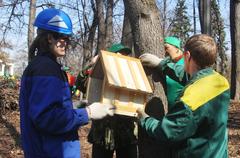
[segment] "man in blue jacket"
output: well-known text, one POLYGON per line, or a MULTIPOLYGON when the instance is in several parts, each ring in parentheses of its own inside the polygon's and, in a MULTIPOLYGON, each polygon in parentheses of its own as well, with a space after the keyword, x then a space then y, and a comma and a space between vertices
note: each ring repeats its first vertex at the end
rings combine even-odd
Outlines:
POLYGON ((32 59, 31 61, 25 70, 21 80, 20 99, 20 109, 21 137, 24 153, 26 158, 80 158, 80 145, 78 133, 78 129, 79 127, 88 123, 89 119, 101 119, 108 115, 113 115, 114 111, 113 107, 109 105, 102 105, 99 103, 94 103, 82 109, 73 109, 70 90, 66 74, 63 70, 61 65, 57 62, 56 58, 64 56, 69 43, 69 38, 72 33, 72 22, 68 15, 63 11, 56 9, 46 9, 39 13, 35 21, 34 25, 38 28, 37 32, 37 36, 30 47, 30 51, 32 59))

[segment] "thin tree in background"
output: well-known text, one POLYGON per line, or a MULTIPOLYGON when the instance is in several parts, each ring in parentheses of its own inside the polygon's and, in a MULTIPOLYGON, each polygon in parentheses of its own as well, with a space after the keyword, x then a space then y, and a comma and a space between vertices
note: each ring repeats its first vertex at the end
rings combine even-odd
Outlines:
POLYGON ((239 101, 240 99, 240 62, 239 64, 240 58, 240 41, 239 43, 240 35, 240 0, 230 0, 230 19, 231 37, 232 47, 231 64, 232 62, 231 69, 231 98, 239 101))
POLYGON ((133 45, 133 37, 131 28, 130 21, 126 12, 126 8, 125 7, 124 14, 124 20, 123 25, 122 36, 121 43, 126 46, 132 49, 133 45))
POLYGON ((97 52, 100 52, 100 50, 105 49, 106 49, 106 30, 104 16, 105 18, 104 9, 104 1, 102 0, 96 0, 97 15, 98 23, 98 37, 97 48, 97 52))
MULTIPOLYGON (((84 26, 83 31, 82 29, 83 34, 79 34, 80 37, 83 37, 82 41, 83 63, 82 62, 83 67, 88 63, 93 56, 94 54, 94 48, 93 48, 95 36, 98 24, 98 20, 97 15, 96 5, 94 1, 95 0, 92 0, 90 1, 91 7, 90 7, 93 13, 93 17, 90 24, 88 17, 89 15, 89 13, 84 11, 86 10, 86 1, 81 0, 81 4, 83 8, 83 12, 81 13, 80 9, 78 12, 80 18, 80 15, 82 15, 84 20, 84 26)), ((77 0, 78 3, 79 0, 77 0)))
POLYGON ((165 32, 167 31, 166 28, 167 15, 166 11, 167 13, 167 0, 163 0, 163 16, 162 14, 163 18, 163 22, 162 26, 163 32, 163 37, 165 37, 165 32))
POLYGON ((216 70, 221 73, 225 76, 227 75, 227 57, 225 52, 226 50, 226 45, 225 40, 226 34, 224 30, 224 22, 222 17, 221 16, 219 5, 217 4, 216 0, 211 0, 211 33, 212 37, 214 37, 217 44, 218 52, 218 59, 216 63, 216 70))
POLYGON ((25 15, 26 9, 24 6, 29 4, 30 3, 25 0, 20 1, 16 0, 12 1, 14 0, 6 2, 2 1, 0 7, 1 18, 0 25, 0 45, 5 45, 3 44, 8 43, 6 40, 8 33, 22 34, 23 28, 25 28, 27 24, 26 23, 24 17, 25 19, 25 15))
POLYGON ((189 37, 190 37, 190 34, 192 31, 189 16, 187 14, 187 6, 185 4, 185 0, 178 0, 178 2, 176 6, 175 11, 173 22, 171 29, 171 34, 174 35, 175 35, 181 39, 184 44, 189 37))
POLYGON ((106 46, 107 48, 111 46, 112 45, 113 35, 113 7, 114 3, 113 0, 107 0, 106 15, 105 24, 106 30, 105 28, 106 32, 106 46))
POLYGON ((198 6, 199 10, 199 16, 200 20, 201 32, 205 34, 211 35, 211 19, 210 12, 211 0, 198 0, 199 4, 198 6))
POLYGON ((193 31, 195 35, 196 33, 196 0, 193 0, 193 20, 194 28, 193 31))
MULTIPOLYGON (((36 13, 36 0, 30 0, 29 14, 29 18, 28 31, 28 49, 29 49, 31 44, 32 44, 34 37, 34 28, 33 24, 35 19, 36 13)), ((28 61, 32 60, 31 59, 31 54, 28 54, 28 61)))
POLYGON ((161 18, 162 19, 161 21, 161 25, 163 33, 163 37, 165 37, 169 35, 171 31, 171 27, 173 22, 174 14, 173 15, 174 10, 173 5, 175 6, 177 2, 176 0, 157 0, 157 5, 159 9, 161 18))
POLYGON ((113 34, 113 9, 114 5, 113 0, 107 0, 106 14, 105 16, 104 7, 104 2, 106 1, 100 0, 95 0, 96 2, 97 13, 98 25, 98 33, 97 52, 98 54, 100 50, 103 50, 110 46, 112 44, 113 34))

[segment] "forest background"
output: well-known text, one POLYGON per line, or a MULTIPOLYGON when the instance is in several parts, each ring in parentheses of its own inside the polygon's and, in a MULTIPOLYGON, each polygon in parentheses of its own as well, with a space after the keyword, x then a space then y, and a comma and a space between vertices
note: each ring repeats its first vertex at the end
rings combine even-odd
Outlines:
MULTIPOLYGON (((137 57, 144 53, 151 53, 163 58, 165 53, 163 47, 163 38, 167 36, 176 36, 182 39, 182 46, 189 37, 195 34, 204 33, 210 34, 214 38, 218 45, 218 57, 214 66, 215 70, 227 77, 231 85, 231 95, 234 112, 229 112, 230 116, 230 120, 234 127, 233 132, 232 142, 236 147, 234 150, 235 155, 240 155, 239 146, 240 136, 239 131, 240 125, 238 111, 240 96, 240 56, 240 0, 134 0, 0 0, 0 60, 7 63, 8 62, 14 63, 15 74, 16 78, 20 77, 29 60, 28 52, 28 48, 36 35, 36 30, 33 26, 34 19, 39 12, 44 9, 54 7, 63 10, 69 14, 73 22, 74 34, 71 40, 71 46, 66 55, 60 62, 65 65, 70 67, 75 75, 87 64, 94 55, 98 54, 100 50, 108 48, 111 44, 121 42, 131 48, 134 52, 134 56, 137 57)), ((17 82, 11 82, 1 79, 0 92, 0 104, 1 112, 0 135, 3 134, 0 140, 0 146, 6 150, 0 150, 0 155, 5 152, 9 155, 9 151, 14 151, 14 154, 22 153, 19 141, 19 125, 12 122, 18 122, 18 91, 10 89, 17 82), (7 148, 3 145, 9 144, 9 138, 13 141, 13 146, 7 148), (5 116, 6 113, 5 109, 12 109, 11 113, 5 116), (8 150, 10 148, 15 150, 8 150)), ((166 98, 161 84, 153 80, 152 81, 156 89, 153 96, 157 96, 166 102, 166 98)), ((164 106, 165 113, 167 111, 166 104, 164 106)), ((151 75, 149 79, 154 79, 151 75)))

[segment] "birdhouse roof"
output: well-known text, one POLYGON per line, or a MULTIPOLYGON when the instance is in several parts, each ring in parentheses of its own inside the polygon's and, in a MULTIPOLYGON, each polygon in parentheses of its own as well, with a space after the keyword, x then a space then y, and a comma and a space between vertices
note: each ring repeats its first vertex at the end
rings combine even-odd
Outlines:
MULTIPOLYGON (((98 60, 99 63, 99 61, 103 64, 101 64, 103 71, 103 72, 106 77, 107 83, 111 86, 113 86, 126 89, 128 90, 139 91, 146 93, 152 93, 152 89, 145 73, 142 65, 139 59, 131 57, 113 53, 105 51, 101 51, 100 56, 98 60)), ((99 65, 98 63, 94 66, 99 65)))

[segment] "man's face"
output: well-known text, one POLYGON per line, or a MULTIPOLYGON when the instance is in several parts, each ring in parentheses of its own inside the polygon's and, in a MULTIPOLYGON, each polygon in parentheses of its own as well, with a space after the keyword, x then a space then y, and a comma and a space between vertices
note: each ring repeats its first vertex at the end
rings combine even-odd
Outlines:
POLYGON ((171 55, 169 56, 174 57, 178 54, 176 54, 178 50, 175 46, 165 43, 164 46, 166 54, 167 55, 171 55))
POLYGON ((61 57, 65 55, 66 54, 66 50, 69 42, 69 37, 65 36, 49 35, 49 39, 50 47, 51 52, 57 57, 61 57))

